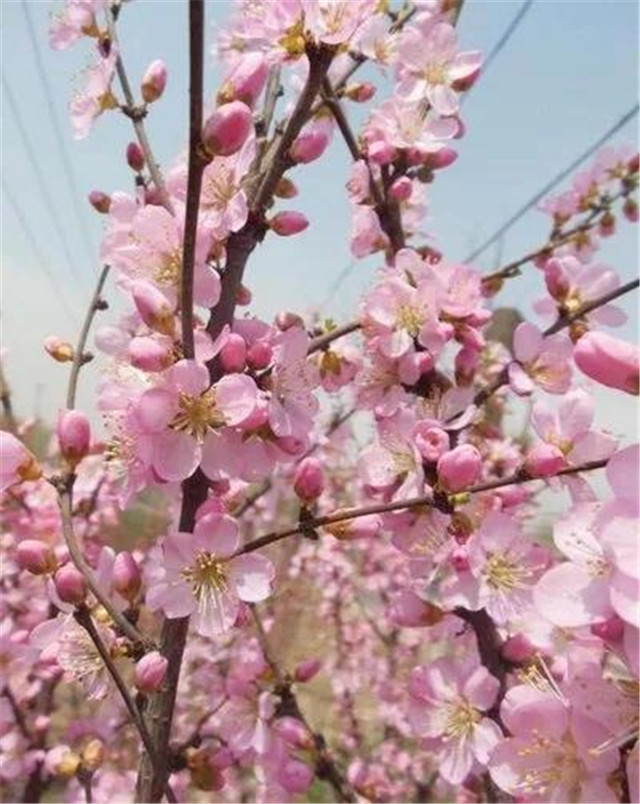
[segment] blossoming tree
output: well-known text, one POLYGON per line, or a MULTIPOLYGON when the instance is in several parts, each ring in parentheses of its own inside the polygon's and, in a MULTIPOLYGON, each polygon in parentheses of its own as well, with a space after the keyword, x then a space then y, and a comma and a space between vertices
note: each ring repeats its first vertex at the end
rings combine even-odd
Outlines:
POLYGON ((455 146, 464 133, 460 101, 481 74, 481 54, 459 49, 455 30, 462 0, 422 0, 396 7, 378 0, 241 0, 215 45, 226 75, 213 104, 203 100, 204 0, 189 0, 189 146, 172 166, 156 163, 144 123, 166 88, 167 70, 159 59, 134 83, 117 38, 128 7, 112 0, 66 0, 49 33, 53 49, 79 46, 93 53, 84 88, 70 103, 76 137, 85 137, 103 114, 125 114, 136 137, 126 152, 134 187, 90 194, 90 202, 105 221, 99 280, 76 346, 50 336, 44 346, 53 359, 70 365, 66 401, 49 447, 36 450, 34 423, 17 419, 6 393, 0 446, 4 495, 0 779, 5 800, 128 801, 638 801, 638 451, 595 427, 593 388, 600 384, 619 394, 639 394, 639 349, 604 330, 624 323, 615 300, 638 287, 598 260, 599 245, 623 219, 637 222, 638 155, 605 147, 565 192, 546 201, 550 236, 522 258, 490 273, 447 260, 420 232, 429 186, 457 157, 455 146), (346 143, 345 182, 352 213, 351 251, 356 259, 375 254, 380 268, 351 320, 340 326, 285 311, 270 322, 254 317, 244 269, 264 238, 295 236, 309 223, 294 207, 305 164, 321 159, 334 136, 346 143), (488 302, 524 270, 539 273, 543 293, 534 310, 546 323, 523 321, 499 338, 488 302), (93 435, 86 412, 76 409, 76 391, 95 322, 95 343, 112 364, 97 386, 96 408, 104 417, 106 435, 93 435), (534 517, 542 491, 564 507, 547 535, 534 517), (510 435, 503 414, 527 397, 524 436, 510 435), (388 93, 357 74, 368 61, 388 73, 388 93), (128 313, 114 318, 103 299, 107 281, 127 303, 128 313), (348 122, 351 104, 368 104, 360 132, 348 122), (589 479, 600 469, 609 490, 597 495, 589 479))

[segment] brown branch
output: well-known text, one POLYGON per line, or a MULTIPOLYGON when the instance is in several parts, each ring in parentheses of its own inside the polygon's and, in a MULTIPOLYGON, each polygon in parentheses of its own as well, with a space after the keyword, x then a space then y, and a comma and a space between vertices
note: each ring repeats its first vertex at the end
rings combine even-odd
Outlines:
POLYGON ((576 311, 570 314, 560 316, 555 322, 542 333, 545 337, 554 334, 578 320, 582 319, 591 312, 607 304, 636 289, 640 286, 640 279, 635 279, 602 296, 595 300, 585 303, 576 311))
POLYGON ((335 328, 324 334, 313 339, 310 344, 307 353, 309 355, 324 349, 336 340, 358 331, 361 327, 360 321, 356 320, 348 323, 340 327, 335 328))
POLYGON ((109 272, 109 266, 105 265, 100 272, 95 290, 88 308, 74 353, 73 360, 67 389, 66 406, 70 411, 75 408, 79 375, 83 366, 92 359, 91 355, 86 353, 85 349, 89 333, 95 316, 98 311, 105 309, 106 304, 100 297, 109 272))
POLYGON ((189 125, 189 145, 187 191, 184 231, 181 288, 181 311, 182 345, 185 358, 192 359, 195 355, 193 321, 193 296, 196 241, 203 173, 209 160, 205 157, 202 144, 203 104, 204 21, 204 7, 203 0, 190 0, 189 5, 190 102, 189 125))
POLYGON ((30 745, 34 745, 35 743, 33 735, 28 725, 24 714, 10 687, 9 683, 5 683, 2 694, 6 697, 19 730, 30 745))
MULTIPOLYGON (((447 500, 441 501, 435 493, 390 503, 375 504, 359 508, 347 509, 331 514, 311 518, 291 527, 266 534, 249 542, 237 551, 234 556, 250 553, 294 535, 302 534, 309 530, 372 515, 427 506, 442 509, 446 512, 451 512, 451 502, 447 500)), ((495 490, 504 487, 541 480, 529 476, 522 471, 511 476, 478 484, 452 496, 464 499, 468 495, 495 490)), ((561 469, 554 477, 570 475, 602 468, 607 465, 608 460, 600 460, 561 469)))

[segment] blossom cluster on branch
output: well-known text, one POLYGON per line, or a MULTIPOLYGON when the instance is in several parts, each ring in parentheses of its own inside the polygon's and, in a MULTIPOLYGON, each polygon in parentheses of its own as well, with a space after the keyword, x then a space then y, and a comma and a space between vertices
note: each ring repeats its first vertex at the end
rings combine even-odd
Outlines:
POLYGON ((638 801, 638 445, 625 445, 595 424, 594 388, 639 394, 639 348, 604 331, 627 320, 616 299, 638 288, 599 259, 598 251, 622 218, 637 222, 638 155, 624 149, 605 147, 568 190, 542 204, 551 221, 550 236, 530 253, 490 274, 447 258, 422 231, 431 184, 454 162, 466 132, 459 104, 481 74, 481 54, 460 49, 455 31, 462 0, 421 0, 395 8, 379 0, 239 0, 213 45, 225 77, 211 104, 202 97, 204 2, 189 0, 190 82, 189 149, 164 171, 156 161, 144 123, 171 78, 159 58, 151 63, 134 94, 117 34, 129 10, 117 0, 67 0, 50 25, 52 48, 88 47, 95 58, 69 108, 76 137, 87 136, 102 114, 123 114, 136 135, 125 151, 134 189, 95 190, 88 199, 105 222, 100 254, 104 267, 77 346, 50 336, 44 345, 52 359, 72 365, 66 401, 52 435, 6 408, 1 439, 3 510, 0 778, 4 799, 88 801, 246 801, 638 801), (322 158, 338 136, 346 142, 345 192, 351 208, 350 248, 355 259, 377 254, 379 268, 350 323, 308 321, 290 310, 267 322, 254 316, 243 272, 254 250, 268 237, 294 237, 313 223, 295 208, 304 166, 322 158), (525 270, 540 273, 539 325, 522 319, 502 334, 491 306, 503 286, 525 270), (95 318, 94 343, 107 361, 95 394, 104 432, 96 434, 74 399, 95 318), (104 312, 107 278, 127 306, 120 318, 104 312), (386 74, 387 98, 376 83, 355 76, 367 62, 386 74), (551 497, 562 509, 546 531, 536 516, 551 497), (351 103, 370 105, 359 132, 348 122, 351 103), (609 490, 598 495, 588 478, 604 469, 609 490), (515 436, 505 414, 521 410, 523 434, 515 436))

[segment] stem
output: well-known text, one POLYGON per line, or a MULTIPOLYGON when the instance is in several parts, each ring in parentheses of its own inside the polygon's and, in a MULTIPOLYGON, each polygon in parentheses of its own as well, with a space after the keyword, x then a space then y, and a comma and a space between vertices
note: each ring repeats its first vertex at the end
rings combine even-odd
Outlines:
MULTIPOLYGON (((151 756, 155 756, 153 744, 145 723, 123 679, 115 665, 94 624, 89 611, 84 605, 76 610, 74 616, 77 622, 86 630, 115 684, 120 694, 132 720, 138 731, 145 747, 151 756)), ((171 789, 167 783, 166 792, 168 801, 173 802, 177 801, 171 789)))
POLYGON ((114 13, 108 3, 105 10, 109 35, 113 45, 117 48, 118 54, 116 58, 116 71, 125 100, 126 106, 124 110, 127 116, 131 119, 138 142, 145 156, 145 161, 152 179, 160 194, 163 206, 174 215, 174 210, 159 166, 154 156, 146 131, 144 120, 146 113, 145 107, 137 105, 128 78, 121 54, 117 33, 114 13))
POLYGON ((34 745, 34 739, 25 717, 24 713, 20 707, 8 683, 6 683, 2 692, 2 693, 7 699, 19 730, 30 745, 34 745))
POLYGON ((86 343, 96 312, 105 308, 101 295, 110 267, 106 264, 101 270, 96 287, 86 314, 74 353, 67 391, 66 405, 69 410, 74 409, 76 403, 77 389, 80 370, 92 357, 85 352, 86 343))
POLYGON ((640 286, 640 279, 635 279, 604 295, 595 300, 585 303, 576 311, 568 315, 561 315, 556 322, 546 329, 543 333, 545 337, 554 334, 602 306, 636 289, 640 286))
POLYGON ((195 353, 193 323, 193 294, 195 258, 198 220, 203 173, 208 161, 203 155, 202 142, 204 36, 204 7, 203 0, 189 0, 190 78, 190 124, 187 193, 184 230, 182 275, 181 286, 181 313, 183 353, 186 359, 193 359, 195 353))
POLYGON ((4 425, 8 431, 15 435, 18 433, 18 427, 12 405, 10 388, 6 379, 1 361, 0 362, 0 400, 2 407, 4 418, 4 425))
MULTIPOLYGON (((351 520, 365 516, 427 506, 439 508, 444 507, 434 493, 406 500, 377 504, 352 509, 348 509, 332 514, 311 518, 302 523, 283 530, 275 531, 253 540, 244 545, 232 557, 252 552, 294 535, 300 534, 312 529, 351 520)), ((460 492, 460 495, 467 495, 489 491, 513 485, 537 481, 541 478, 534 478, 520 472, 505 478, 485 482, 460 492)), ((609 461, 605 459, 563 469, 556 473, 555 477, 599 469, 605 467, 609 461)))
POLYGON ((361 324, 359 320, 355 320, 333 330, 312 340, 309 346, 307 354, 309 355, 324 349, 334 341, 345 336, 357 331, 361 328, 361 324))

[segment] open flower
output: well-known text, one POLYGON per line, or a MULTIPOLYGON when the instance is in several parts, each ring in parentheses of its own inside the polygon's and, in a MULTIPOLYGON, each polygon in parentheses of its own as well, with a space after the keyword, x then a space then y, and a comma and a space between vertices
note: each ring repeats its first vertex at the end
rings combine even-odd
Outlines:
POLYGON ((241 600, 250 603, 260 602, 269 596, 275 570, 267 558, 259 554, 234 555, 239 547, 238 525, 231 517, 208 513, 199 519, 193 533, 173 532, 163 539, 161 561, 147 594, 147 603, 152 610, 162 610, 169 619, 193 615, 193 625, 201 635, 210 637, 222 634, 232 627, 237 617, 241 600))
POLYGON ((531 394, 536 385, 550 393, 562 394, 569 390, 572 373, 569 359, 572 351, 571 342, 564 336, 560 335, 545 338, 537 327, 527 322, 522 322, 515 331, 513 341, 514 362, 510 363, 508 368, 510 386, 515 393, 521 396, 531 394))

